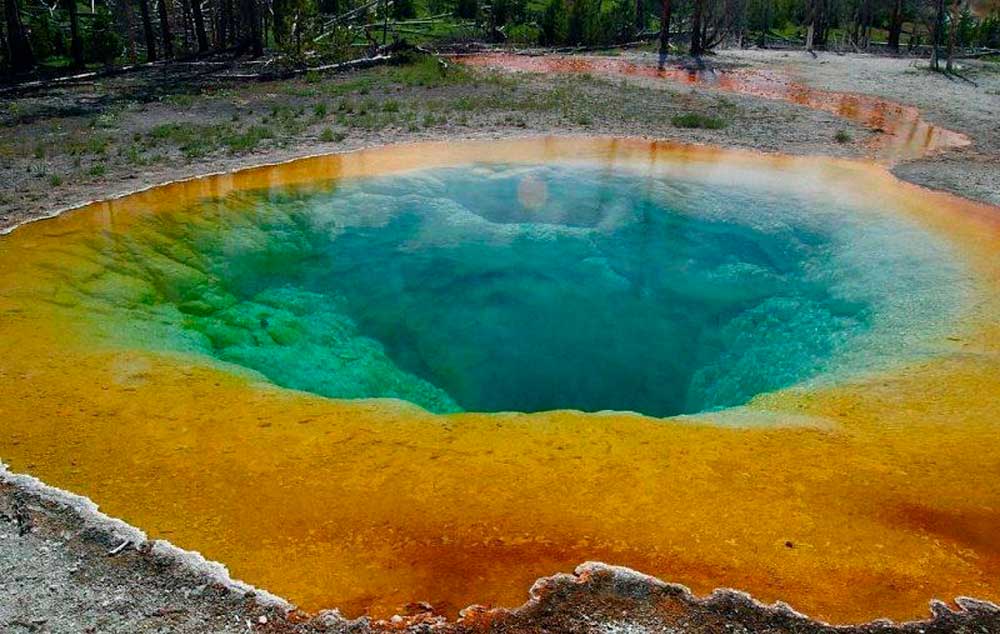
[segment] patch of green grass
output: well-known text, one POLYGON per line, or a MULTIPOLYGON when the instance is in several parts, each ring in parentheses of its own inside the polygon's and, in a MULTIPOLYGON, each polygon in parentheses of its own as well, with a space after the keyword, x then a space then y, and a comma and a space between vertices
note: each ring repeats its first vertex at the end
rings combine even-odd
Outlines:
POLYGON ((223 142, 231 152, 235 153, 251 151, 263 140, 274 138, 274 133, 270 128, 263 126, 250 126, 247 130, 226 135, 223 138, 223 142))
POLYGON ((347 137, 343 132, 335 131, 331 128, 328 127, 323 130, 320 136, 320 140, 324 142, 341 142, 347 137))
POLYGON ((433 127, 439 125, 445 125, 448 121, 447 116, 443 114, 437 115, 429 112, 423 117, 422 124, 424 128, 433 127))
POLYGON ((118 127, 117 117, 117 113, 113 112, 105 112, 98 116, 92 123, 92 127, 97 127, 107 129, 112 129, 118 127))
POLYGON ((294 84, 288 84, 281 88, 283 93, 292 96, 308 98, 317 96, 319 92, 316 88, 299 86, 294 84))
POLYGON ((119 156, 125 159, 126 162, 130 165, 143 165, 145 162, 142 156, 141 149, 138 144, 132 144, 125 148, 120 148, 118 152, 119 156))
POLYGON ((298 117, 304 110, 293 108, 292 106, 284 104, 276 104, 271 107, 270 115, 272 119, 279 120, 290 120, 298 117))
POLYGON ((203 156, 215 149, 220 126, 215 126, 186 123, 169 123, 156 126, 149 133, 149 145, 157 145, 161 142, 167 142, 178 147, 184 156, 189 159, 203 156))
POLYGON ((88 174, 92 177, 101 177, 105 175, 107 171, 107 166, 103 163, 96 163, 88 170, 88 174))
POLYGON ((319 102, 314 105, 313 111, 314 115, 317 119, 322 119, 326 117, 328 109, 326 102, 319 102))
POLYGON ((62 177, 58 174, 54 174, 50 176, 49 181, 50 186, 54 187, 58 187, 62 185, 63 181, 62 177))
POLYGON ((173 94, 165 97, 163 101, 179 109, 188 109, 193 106, 195 100, 195 96, 190 94, 173 94))
POLYGON ((455 110, 467 112, 475 110, 479 107, 479 102, 468 96, 462 96, 453 102, 452 106, 455 110))
POLYGON ((391 99, 382 102, 382 112, 393 113, 399 112, 400 108, 400 105, 398 101, 391 99))
POLYGON ((46 155, 46 149, 44 144, 40 143, 35 146, 34 151, 34 158, 39 159, 44 159, 46 155))
POLYGON ((834 134, 834 139, 837 143, 844 144, 849 143, 852 139, 851 135, 845 130, 839 130, 834 134))
POLYGON ((720 118, 698 113, 687 113, 676 115, 671 118, 671 122, 675 127, 686 128, 715 129, 721 129, 726 127, 726 122, 720 118))
POLYGON ((77 138, 67 141, 65 148, 67 153, 72 156, 87 155, 101 155, 105 154, 110 143, 110 138, 102 134, 89 133, 83 138, 77 138))
POLYGON ((365 74, 346 81, 342 81, 334 83, 329 83, 324 86, 325 92, 331 96, 340 96, 362 92, 367 93, 376 80, 375 76, 369 74, 365 74))
POLYGON ((415 57, 408 63, 385 70, 383 75, 391 82, 411 86, 417 86, 431 88, 444 85, 466 83, 473 81, 473 76, 466 67, 453 63, 446 63, 433 56, 427 55, 421 55, 415 57))

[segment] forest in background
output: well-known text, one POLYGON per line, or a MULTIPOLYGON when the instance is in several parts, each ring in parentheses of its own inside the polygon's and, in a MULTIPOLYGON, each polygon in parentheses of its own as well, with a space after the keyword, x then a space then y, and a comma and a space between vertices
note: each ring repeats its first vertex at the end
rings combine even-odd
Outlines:
POLYGON ((400 43, 452 48, 477 42, 518 47, 601 47, 648 41, 659 43, 660 53, 700 56, 721 45, 803 47, 807 49, 870 50, 930 56, 932 68, 950 68, 956 50, 988 55, 1000 46, 1000 3, 982 4, 969 0, 3 0, 4 16, 0 30, 0 71, 7 81, 115 69, 170 60, 195 62, 221 56, 269 57, 268 61, 301 68, 369 57, 400 43))

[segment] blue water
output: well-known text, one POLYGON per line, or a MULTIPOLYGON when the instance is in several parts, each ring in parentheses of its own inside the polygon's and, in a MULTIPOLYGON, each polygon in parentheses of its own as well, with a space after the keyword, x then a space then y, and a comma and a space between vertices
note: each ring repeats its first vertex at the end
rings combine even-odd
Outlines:
POLYGON ((948 313, 955 300, 948 290, 957 274, 944 247, 893 215, 848 207, 820 190, 806 194, 773 183, 730 187, 580 164, 448 168, 339 183, 322 190, 247 192, 150 218, 112 245, 95 241, 107 273, 92 283, 88 294, 127 318, 128 328, 114 334, 151 346, 197 353, 255 370, 279 385, 337 398, 394 397, 436 411, 630 410, 659 417, 741 405, 754 396, 832 372, 855 371, 911 349, 918 354, 923 334, 948 313))

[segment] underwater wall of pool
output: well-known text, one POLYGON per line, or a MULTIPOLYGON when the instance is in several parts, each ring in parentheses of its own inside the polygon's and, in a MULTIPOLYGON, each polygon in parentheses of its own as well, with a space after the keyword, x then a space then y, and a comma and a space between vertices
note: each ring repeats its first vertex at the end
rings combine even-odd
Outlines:
POLYGON ((628 567, 705 592, 729 586, 834 623, 923 617, 931 599, 1000 599, 1000 253, 1000 210, 902 183, 873 163, 777 156, 631 139, 560 137, 406 145, 321 157, 166 185, 24 226, 0 238, 0 461, 93 500, 106 512, 227 566, 233 576, 284 597, 308 611, 337 607, 347 616, 389 617, 420 601, 451 617, 470 604, 517 606, 534 580, 592 560, 628 567))

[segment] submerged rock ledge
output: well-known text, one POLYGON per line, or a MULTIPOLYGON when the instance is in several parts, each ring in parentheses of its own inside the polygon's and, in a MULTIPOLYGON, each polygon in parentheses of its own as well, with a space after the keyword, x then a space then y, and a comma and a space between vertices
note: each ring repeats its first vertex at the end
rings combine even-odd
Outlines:
POLYGON ((176 632, 366 633, 371 632, 435 632, 465 634, 480 632, 584 632, 598 634, 692 633, 840 633, 1000 634, 1000 606, 968 597, 955 597, 954 608, 941 601, 931 601, 929 619, 899 623, 881 619, 864 624, 835 626, 808 618, 781 601, 769 606, 738 590, 720 589, 703 598, 696 597, 686 586, 662 581, 629 569, 590 561, 579 566, 573 574, 562 573, 536 580, 524 605, 510 609, 470 606, 456 622, 435 614, 425 604, 411 604, 405 613, 388 620, 345 619, 335 610, 306 615, 281 598, 232 578, 225 566, 161 540, 149 541, 143 531, 101 512, 90 499, 49 486, 31 476, 13 473, 0 461, 0 536, 10 547, 0 553, 0 568, 11 575, 0 583, 0 627, 33 630, 37 622, 51 632, 78 632, 98 623, 105 632, 171 631, 176 632))

